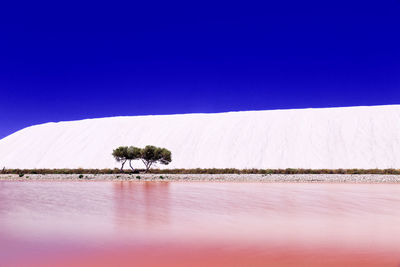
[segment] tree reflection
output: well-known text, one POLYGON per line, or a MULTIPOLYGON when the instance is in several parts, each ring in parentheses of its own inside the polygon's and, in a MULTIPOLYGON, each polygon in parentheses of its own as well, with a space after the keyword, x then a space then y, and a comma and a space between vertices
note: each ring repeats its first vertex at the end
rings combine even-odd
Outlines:
POLYGON ((169 182, 145 182, 141 183, 131 182, 120 182, 113 185, 115 218, 118 226, 129 227, 142 227, 146 228, 154 226, 159 226, 163 224, 167 224, 169 220, 169 198, 169 182))

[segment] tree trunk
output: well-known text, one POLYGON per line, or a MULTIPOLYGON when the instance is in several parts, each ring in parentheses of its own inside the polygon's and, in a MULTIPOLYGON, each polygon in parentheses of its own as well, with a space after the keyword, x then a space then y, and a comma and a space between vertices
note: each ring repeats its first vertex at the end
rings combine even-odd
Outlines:
POLYGON ((147 161, 142 159, 142 161, 144 164, 146 169, 145 173, 147 173, 148 172, 150 168, 153 163, 153 161, 147 161))
POLYGON ((146 165, 146 174, 148 172, 152 164, 152 162, 148 162, 146 165))
POLYGON ((143 164, 144 164, 146 169, 145 173, 147 173, 148 167, 148 162, 143 159, 142 160, 143 164))
POLYGON ((124 165, 126 162, 126 161, 125 159, 122 163, 122 165, 120 171, 123 172, 124 165))
POLYGON ((129 160, 129 165, 133 172, 135 171, 131 164, 131 160, 129 160))

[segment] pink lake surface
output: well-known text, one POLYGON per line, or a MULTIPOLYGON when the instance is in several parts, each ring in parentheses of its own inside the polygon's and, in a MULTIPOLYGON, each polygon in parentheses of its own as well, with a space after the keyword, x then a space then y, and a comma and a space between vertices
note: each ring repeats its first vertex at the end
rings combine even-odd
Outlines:
POLYGON ((0 266, 400 266, 400 184, 313 184, 173 182, 28 182, 0 181, 0 266))

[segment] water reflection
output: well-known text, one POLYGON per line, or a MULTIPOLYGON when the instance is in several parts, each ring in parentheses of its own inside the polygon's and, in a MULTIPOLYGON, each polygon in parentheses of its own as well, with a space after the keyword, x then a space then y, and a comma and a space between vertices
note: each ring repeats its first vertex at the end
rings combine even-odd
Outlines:
POLYGON ((169 193, 169 183, 167 182, 150 183, 146 182, 142 183, 117 182, 112 184, 113 190, 113 200, 115 216, 116 229, 123 231, 126 228, 135 228, 139 227, 144 228, 152 228, 169 222, 169 204, 170 200, 169 193))
POLYGON ((46 264, 50 266, 160 266, 255 266, 395 266, 400 263, 400 185, 312 184, 213 183, 122 182, 0 182, 0 266, 42 266, 46 264))

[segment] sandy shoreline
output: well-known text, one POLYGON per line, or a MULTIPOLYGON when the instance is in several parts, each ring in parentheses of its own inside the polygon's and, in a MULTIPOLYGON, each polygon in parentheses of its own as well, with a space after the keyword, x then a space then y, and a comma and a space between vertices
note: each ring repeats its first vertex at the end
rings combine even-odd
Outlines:
POLYGON ((400 175, 384 175, 370 174, 360 175, 338 174, 269 174, 265 175, 261 174, 131 174, 81 174, 83 175, 75 174, 27 174, 21 177, 16 174, 0 174, 0 181, 135 181, 139 182, 146 181, 170 181, 189 182, 194 181, 199 182, 203 181, 210 182, 255 182, 278 183, 287 182, 296 183, 400 183, 400 175))

